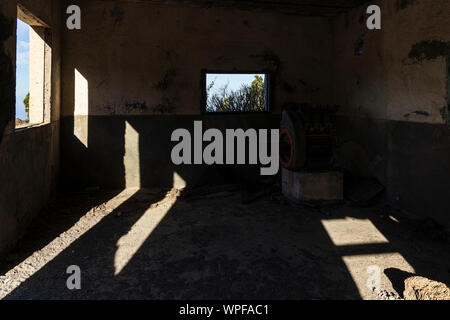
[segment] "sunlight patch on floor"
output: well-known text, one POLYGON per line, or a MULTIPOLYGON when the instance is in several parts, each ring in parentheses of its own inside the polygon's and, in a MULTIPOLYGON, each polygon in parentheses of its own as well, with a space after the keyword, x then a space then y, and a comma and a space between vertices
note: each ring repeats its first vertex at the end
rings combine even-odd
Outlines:
MULTIPOLYGON (((360 296, 364 299, 377 299, 377 293, 386 290, 390 292, 395 291, 390 281, 384 272, 387 268, 395 268, 404 271, 413 273, 415 272, 411 265, 407 262, 401 254, 393 252, 388 240, 376 227, 369 219, 358 219, 348 217, 344 219, 336 219, 322 220, 321 222, 337 250, 343 250, 343 254, 342 259, 346 266, 359 292, 360 296), (383 253, 371 252, 373 250, 381 250, 385 251, 383 253), (354 250, 355 254, 347 254, 349 250, 354 250)), ((399 292, 400 295, 404 293, 399 292)))
POLYGON ((117 248, 114 259, 115 275, 118 275, 125 267, 142 246, 170 210, 176 201, 176 197, 167 197, 160 201, 151 205, 129 230, 129 232, 120 238, 117 243, 117 248))
MULTIPOLYGON (((394 289, 391 282, 384 272, 386 269, 393 268, 411 273, 415 273, 414 269, 405 259, 400 253, 384 253, 382 254, 370 254, 366 255, 344 256, 342 258, 350 274, 358 289, 359 293, 363 299, 374 299, 374 284, 379 283, 378 290, 386 290, 392 292, 394 289)), ((398 292, 399 295, 403 295, 403 292, 398 292)))
POLYGON ((123 191, 105 203, 105 207, 108 208, 108 214, 97 214, 92 208, 69 229, 62 233, 41 249, 35 252, 19 264, 0 277, 0 299, 2 299, 16 288, 23 282, 32 276, 70 246, 87 232, 95 226, 123 203, 129 199, 137 192, 138 188, 130 188, 123 191), (2 285, 11 281, 15 281, 14 285, 8 284, 8 290, 4 290, 2 285), (20 280, 11 280, 13 274, 20 274, 20 280), (42 254, 44 251, 46 254, 42 254), (47 254, 51 252, 51 255, 47 254))
POLYGON ((369 219, 359 219, 347 218, 345 219, 341 219, 321 220, 322 224, 330 237, 334 245, 338 246, 355 245, 366 244, 385 243, 389 242, 384 236, 373 224, 369 219))

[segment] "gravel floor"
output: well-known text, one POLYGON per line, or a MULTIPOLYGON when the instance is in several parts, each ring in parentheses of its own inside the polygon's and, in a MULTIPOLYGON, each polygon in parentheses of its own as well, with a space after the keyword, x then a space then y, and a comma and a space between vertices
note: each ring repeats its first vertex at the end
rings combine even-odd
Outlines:
POLYGON ((137 190, 130 189, 120 192, 88 192, 61 196, 41 214, 15 249, 0 265, 0 298, 5 299, 377 299, 386 300, 401 299, 403 294, 402 281, 413 273, 448 284, 450 279, 449 245, 447 234, 430 222, 409 220, 402 213, 385 206, 362 208, 340 205, 313 207, 292 204, 276 193, 245 205, 239 192, 220 192, 204 197, 183 197, 183 191, 154 189, 137 190), (66 283, 69 276, 66 271, 70 265, 79 266, 81 271, 81 290, 68 290, 66 283))

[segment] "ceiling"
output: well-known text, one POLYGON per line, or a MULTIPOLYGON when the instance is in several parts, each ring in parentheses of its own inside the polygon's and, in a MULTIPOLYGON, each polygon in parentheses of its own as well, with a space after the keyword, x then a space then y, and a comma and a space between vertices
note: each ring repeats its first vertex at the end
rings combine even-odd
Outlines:
POLYGON ((163 4, 178 4, 182 3, 201 6, 216 7, 232 7, 249 10, 272 10, 289 13, 307 15, 333 16, 347 11, 368 2, 368 0, 134 0, 134 2, 142 2, 149 1, 163 4))

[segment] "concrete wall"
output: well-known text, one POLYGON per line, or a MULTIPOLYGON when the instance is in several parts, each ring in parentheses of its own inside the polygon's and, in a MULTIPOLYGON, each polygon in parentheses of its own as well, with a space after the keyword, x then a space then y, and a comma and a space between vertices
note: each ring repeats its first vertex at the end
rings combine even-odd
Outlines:
MULTIPOLYGON (((263 128, 278 127, 280 110, 285 102, 330 103, 331 59, 331 26, 328 19, 304 17, 248 8, 244 10, 196 5, 189 2, 179 5, 164 5, 147 2, 113 1, 76 1, 82 12, 82 30, 65 31, 63 39, 63 79, 62 182, 69 188, 91 185, 105 187, 121 187, 138 183, 143 186, 172 184, 174 170, 191 185, 216 176, 230 176, 229 170, 240 169, 230 167, 172 166, 170 156, 171 147, 170 136, 173 129, 180 128, 193 128, 193 120, 205 120, 204 127, 233 128, 263 128), (255 115, 201 115, 201 69, 222 70, 266 70, 274 73, 272 113, 255 115)), ((238 175, 253 175, 247 166, 238 175)))
POLYGON ((44 118, 44 73, 45 67, 44 60, 45 62, 44 54, 46 45, 44 41, 44 29, 40 27, 30 28, 29 48, 30 56, 29 84, 30 83, 29 119, 31 124, 38 124, 43 122, 44 118))
POLYGON ((1 91, 0 98, 0 257, 12 247, 31 221, 48 200, 55 188, 59 166, 59 131, 60 97, 60 47, 59 42, 60 14, 59 1, 52 1, 22 0, 20 3, 52 28, 51 95, 51 121, 47 124, 18 130, 14 130, 15 122, 15 66, 16 46, 15 42, 16 32, 17 1, 10 0, 0 2, 0 87, 1 91))
POLYGON ((174 171, 192 185, 215 177, 252 175, 247 167, 238 172, 232 167, 172 166, 170 159, 170 134, 174 128, 192 128, 193 120, 205 120, 205 127, 278 127, 280 109, 287 102, 333 103, 341 106, 338 124, 341 144, 339 158, 341 165, 362 176, 377 176, 387 188, 387 197, 394 203, 422 217, 430 217, 449 225, 448 202, 450 178, 448 110, 448 72, 450 3, 445 0, 392 0, 374 1, 382 8, 382 31, 368 31, 365 25, 365 5, 333 19, 308 17, 260 10, 194 6, 189 1, 179 5, 164 5, 152 2, 110 1, 75 1, 82 9, 82 30, 64 31, 63 39, 62 180, 66 188, 77 188, 90 185, 105 187, 121 187, 135 185, 164 185, 172 183, 174 171), (268 70, 273 72, 275 86, 271 113, 259 115, 200 115, 201 69, 230 70, 268 70), (362 42, 363 55, 354 54, 357 42, 362 42))
POLYGON ((421 217, 430 217, 450 227, 450 128, 448 124, 450 70, 447 60, 450 54, 450 2, 446 0, 386 0, 373 2, 381 7, 382 17, 382 30, 368 31, 365 24, 365 6, 335 18, 334 24, 334 46, 335 58, 333 68, 334 101, 342 106, 339 118, 339 132, 341 140, 341 164, 361 176, 375 175, 386 185, 388 198, 397 205, 421 217), (356 44, 363 39, 363 54, 359 56, 354 55, 356 44))

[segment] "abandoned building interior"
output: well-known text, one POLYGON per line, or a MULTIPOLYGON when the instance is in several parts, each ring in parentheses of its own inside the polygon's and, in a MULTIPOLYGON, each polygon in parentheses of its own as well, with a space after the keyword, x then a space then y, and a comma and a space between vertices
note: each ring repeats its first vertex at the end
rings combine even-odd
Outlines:
POLYGON ((315 299, 390 300, 450 299, 450 0, 102 0, 0 0, 0 299, 315 299), (183 149, 182 163, 173 160, 177 144, 174 132, 191 133, 192 150, 183 149), (246 156, 234 145, 229 149, 228 129, 255 132, 244 136, 246 156), (368 5, 380 7, 381 28, 368 29, 368 5), (205 157, 211 136, 220 137, 223 150, 205 157), (82 285, 71 287, 68 278, 78 267, 82 285), (261 152, 277 157, 270 163, 261 152))

